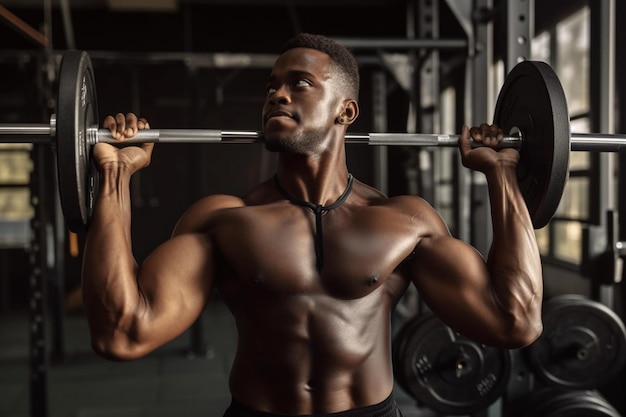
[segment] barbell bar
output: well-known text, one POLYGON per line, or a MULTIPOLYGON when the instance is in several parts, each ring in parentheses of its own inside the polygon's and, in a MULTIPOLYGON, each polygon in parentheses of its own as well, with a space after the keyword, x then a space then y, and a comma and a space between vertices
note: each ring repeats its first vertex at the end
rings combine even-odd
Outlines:
MULTIPOLYGON (((259 131, 245 131, 206 129, 181 129, 157 129, 141 130, 133 137, 124 141, 125 145, 148 143, 263 143, 263 133, 259 131)), ((457 147, 460 136, 443 134, 403 133, 346 133, 344 142, 351 144, 433 147, 457 147)), ((0 143, 37 143, 50 144, 54 142, 55 122, 53 115, 50 124, 25 124, 17 125, 0 123, 0 143)), ((617 152, 626 149, 626 135, 610 134, 570 133, 570 151, 576 151, 617 152)), ((98 143, 121 144, 113 138, 110 131, 93 126, 87 129, 87 136, 88 144, 93 146, 98 143)), ((511 148, 520 149, 524 139, 520 133, 514 134, 508 133, 496 149, 511 148)))
MULTIPOLYGON (((493 121, 507 134, 498 148, 517 148, 521 154, 516 177, 535 228, 542 228, 550 221, 558 206, 568 177, 570 151, 616 152, 626 148, 626 135, 590 134, 571 134, 566 99, 559 79, 548 64, 536 61, 523 61, 515 66, 507 76, 498 97, 493 121)), ((90 57, 86 51, 68 50, 63 55, 59 72, 57 107, 48 124, 0 124, 0 143, 50 143, 56 154, 59 189, 64 216, 70 231, 79 232, 87 227, 98 191, 99 176, 91 155, 92 147, 97 143, 119 144, 106 129, 99 129, 94 73, 90 57)), ((262 133, 254 131, 226 131, 206 129, 150 129, 140 131, 131 139, 124 141, 124 145, 147 143, 263 143, 262 133)), ((379 133, 357 134, 348 133, 345 138, 346 142, 374 145, 427 146, 458 147, 459 135, 399 133, 379 133)))

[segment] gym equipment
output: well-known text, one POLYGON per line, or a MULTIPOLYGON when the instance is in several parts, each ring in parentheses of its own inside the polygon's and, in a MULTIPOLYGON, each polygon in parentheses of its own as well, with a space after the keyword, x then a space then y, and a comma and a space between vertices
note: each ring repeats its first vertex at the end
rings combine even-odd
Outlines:
POLYGON ((417 399, 418 403, 444 415, 464 415, 471 414, 484 410, 492 404, 501 396, 507 385, 511 368, 512 354, 511 350, 499 349, 479 344, 462 336, 448 327, 432 313, 426 313, 412 319, 405 324, 394 339, 393 346, 394 374, 400 387, 417 399))
POLYGON ((620 373, 626 361, 626 328, 618 315, 605 305, 578 295, 560 295, 545 302, 543 314, 544 332, 540 338, 524 350, 529 366, 542 381, 551 387, 563 389, 591 389, 598 388, 609 382, 620 373))
POLYGON ((543 417, 547 416, 554 417, 621 417, 620 413, 598 392, 594 390, 584 390, 564 391, 553 388, 543 388, 532 392, 526 397, 507 407, 503 417, 543 417))
MULTIPOLYGON (((548 223, 556 210, 568 177, 570 151, 586 151, 617 152, 626 146, 626 135, 586 134, 570 134, 569 119, 566 100, 559 79, 549 65, 543 62, 525 61, 515 66, 507 76, 497 102, 493 121, 507 133, 499 148, 511 147, 519 149, 521 155, 518 171, 518 180, 535 228, 542 228, 548 223)), ((59 73, 57 112, 50 118, 50 124, 0 124, 0 143, 48 143, 55 147, 62 209, 68 226, 74 232, 82 231, 88 224, 98 190, 99 177, 91 156, 92 147, 98 143, 117 143, 106 129, 99 129, 94 73, 90 57, 85 51, 69 50, 63 56, 59 73)), ((253 131, 231 131, 188 129, 141 130, 133 139, 124 142, 124 146, 149 142, 170 143, 254 143, 263 141, 262 133, 253 131)), ((364 143, 372 145, 428 146, 457 146, 459 137, 452 135, 390 133, 346 134, 346 143, 364 143)))

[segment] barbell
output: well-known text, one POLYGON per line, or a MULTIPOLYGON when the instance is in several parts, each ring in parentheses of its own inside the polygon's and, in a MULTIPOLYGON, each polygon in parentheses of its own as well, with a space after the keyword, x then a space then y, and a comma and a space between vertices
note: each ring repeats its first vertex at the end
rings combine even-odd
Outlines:
MULTIPOLYGON (((517 171, 517 180, 535 228, 542 228, 549 222, 558 207, 569 173, 569 151, 617 152, 626 146, 626 135, 590 134, 571 134, 566 99, 559 79, 548 64, 537 61, 523 61, 515 66, 506 77, 496 103, 494 122, 507 133, 499 148, 511 147, 520 150, 520 160, 517 171)), ((68 50, 63 55, 59 71, 56 113, 51 116, 49 124, 0 124, 0 143, 50 143, 56 152, 58 181, 62 209, 68 228, 75 232, 83 231, 88 225, 98 191, 99 176, 91 154, 92 147, 98 143, 117 143, 108 130, 98 128, 98 115, 94 71, 90 57, 86 51, 68 50)), ((263 143, 263 133, 254 131, 227 131, 207 129, 150 129, 138 131, 136 136, 124 142, 124 145, 146 143, 263 143)), ((372 145, 429 146, 458 146, 459 135, 396 133, 380 133, 354 134, 348 133, 345 138, 346 143, 362 143, 372 145)))

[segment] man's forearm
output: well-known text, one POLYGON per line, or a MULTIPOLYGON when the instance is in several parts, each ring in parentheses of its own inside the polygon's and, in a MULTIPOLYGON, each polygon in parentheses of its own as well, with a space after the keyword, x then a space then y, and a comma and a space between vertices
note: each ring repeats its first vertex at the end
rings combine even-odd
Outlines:
POLYGON ((123 167, 105 170, 101 175, 102 179, 98 198, 89 227, 85 246, 82 283, 84 303, 92 335, 92 340, 97 350, 107 351, 111 347, 106 345, 114 343, 122 336, 122 340, 132 331, 133 319, 143 300, 137 282, 137 265, 132 253, 131 232, 131 211, 129 185, 131 175, 124 171, 123 167))
POLYGON ((541 262, 532 222, 522 195, 518 187, 515 170, 511 168, 501 168, 487 175, 488 180, 492 214, 493 240, 487 263, 492 276, 492 287, 497 301, 505 313, 511 317, 515 334, 530 341, 539 335, 541 328, 541 303, 543 292, 543 283, 541 262))

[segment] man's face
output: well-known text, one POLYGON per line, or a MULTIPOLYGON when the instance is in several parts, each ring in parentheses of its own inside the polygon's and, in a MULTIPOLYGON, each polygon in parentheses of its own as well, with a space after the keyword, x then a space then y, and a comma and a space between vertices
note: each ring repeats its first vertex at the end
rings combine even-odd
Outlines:
POLYGON ((283 151, 306 155, 313 155, 323 151, 324 143, 340 112, 341 94, 338 88, 339 84, 333 77, 337 77, 331 69, 331 58, 324 53, 313 49, 303 48, 294 48, 281 55, 275 63, 266 88, 267 95, 263 110, 262 126, 267 149, 277 151, 283 151))

